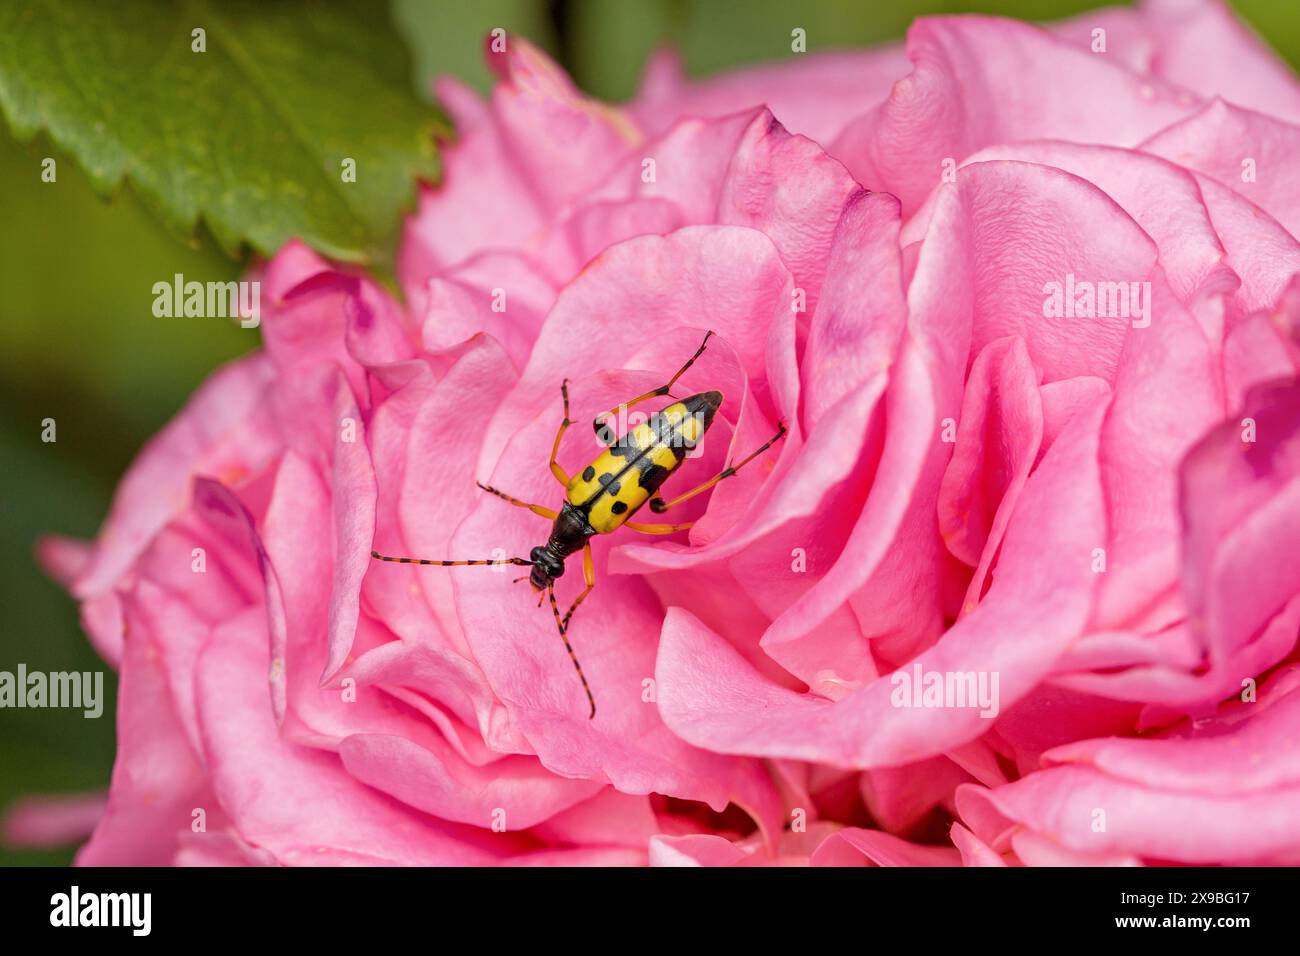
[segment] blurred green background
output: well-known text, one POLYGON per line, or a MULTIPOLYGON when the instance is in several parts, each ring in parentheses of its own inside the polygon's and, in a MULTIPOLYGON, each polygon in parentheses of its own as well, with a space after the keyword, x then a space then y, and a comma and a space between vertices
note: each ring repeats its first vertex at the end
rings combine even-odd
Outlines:
MULTIPOLYGON (((43 671, 101 669, 102 664, 82 636, 74 603, 38 571, 31 555, 34 542, 44 531, 91 537, 105 514, 116 482, 142 444, 164 424, 215 366, 258 345, 257 332, 213 319, 157 319, 151 313, 153 283, 179 272, 199 281, 235 279, 245 265, 223 256, 207 234, 183 235, 166 228, 127 189, 107 201, 95 195, 81 171, 42 137, 20 146, 0 120, 0 605, 8 622, 0 633, 0 670, 13 671, 19 662, 43 671), (40 163, 48 155, 58 159, 57 183, 40 182, 40 163), (58 442, 41 443, 41 421, 57 420, 58 442)), ((583 88, 606 98, 631 96, 647 56, 659 44, 675 44, 693 75, 789 55, 790 29, 806 28, 810 52, 900 39, 913 17, 931 13, 980 11, 1034 19, 1055 19, 1101 5, 1080 0, 746 0, 476 0, 393 0, 390 15, 413 49, 416 88, 426 97, 431 75, 450 72, 486 90, 490 80, 482 61, 483 37, 495 26, 529 36, 559 57, 583 88)), ((113 696, 100 720, 85 720, 77 710, 0 710, 0 809, 20 795, 73 793, 107 786, 114 756, 113 696)), ((1238 0, 1232 5, 1294 65, 1300 65, 1300 3, 1288 0, 1238 0)), ((2 864, 66 864, 74 849, 16 850, 0 846, 2 864)))

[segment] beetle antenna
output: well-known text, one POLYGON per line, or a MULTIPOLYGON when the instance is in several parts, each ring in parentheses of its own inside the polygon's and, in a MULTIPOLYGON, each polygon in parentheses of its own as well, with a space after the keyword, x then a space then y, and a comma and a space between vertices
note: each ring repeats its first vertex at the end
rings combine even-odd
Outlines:
POLYGON ((533 563, 530 559, 516 557, 500 559, 470 560, 435 560, 411 557, 384 555, 372 549, 370 557, 381 561, 405 564, 446 567, 461 566, 518 565, 532 567, 533 563))

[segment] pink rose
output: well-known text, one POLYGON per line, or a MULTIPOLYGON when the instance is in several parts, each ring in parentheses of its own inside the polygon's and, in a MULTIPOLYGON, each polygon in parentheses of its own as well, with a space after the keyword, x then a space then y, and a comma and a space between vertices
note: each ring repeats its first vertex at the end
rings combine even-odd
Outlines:
MULTIPOLYGON (((1300 194, 1300 84, 1216 3, 1104 11, 1046 29, 978 16, 918 20, 903 49, 809 57, 691 85, 663 58, 626 110, 588 100, 541 53, 517 39, 491 61, 500 78, 488 103, 450 80, 437 89, 458 125, 441 186, 425 190, 399 252, 405 304, 291 243, 264 268, 264 351, 218 371, 131 467, 96 543, 47 542, 42 556, 80 601, 90 638, 121 674, 118 759, 105 812, 80 863, 573 863, 895 865, 1300 861, 1296 744, 1300 572, 1286 545, 1300 534, 1300 194), (572 422, 558 460, 572 474, 602 451, 587 424, 600 412, 664 383, 710 329, 716 335, 673 394, 720 390, 727 398, 698 458, 688 459, 664 490, 680 494, 760 445, 785 421, 790 433, 755 463, 669 514, 691 531, 654 539, 626 531, 594 540, 597 585, 567 633, 600 707, 593 721, 551 613, 509 569, 403 567, 371 561, 370 550, 442 560, 526 555, 548 535, 546 521, 476 489, 476 479, 551 508, 563 494, 547 468, 569 378, 572 422)), ((575 560, 556 592, 564 608, 583 590, 575 560)))

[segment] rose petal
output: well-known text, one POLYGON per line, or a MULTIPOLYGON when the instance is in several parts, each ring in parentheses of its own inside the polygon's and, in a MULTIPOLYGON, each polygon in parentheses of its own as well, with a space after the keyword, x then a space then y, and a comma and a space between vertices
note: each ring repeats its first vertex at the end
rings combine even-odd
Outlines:
POLYGON ((96 540, 93 555, 72 586, 74 596, 90 598, 108 589, 122 575, 169 519, 188 505, 191 480, 195 474, 214 474, 233 481, 262 470, 274 452, 274 443, 264 417, 257 412, 272 374, 271 363, 262 355, 236 361, 215 373, 192 397, 183 411, 146 445, 117 488, 110 513, 96 540))
MULTIPOLYGON (((724 752, 796 758, 852 767, 888 766, 923 758, 976 737, 986 729, 977 708, 893 706, 896 681, 883 677, 833 704, 781 688, 764 680, 733 651, 683 609, 670 609, 665 620, 656 670, 660 709, 668 726, 682 738, 724 752)), ((1055 658, 1081 629, 1089 609, 1095 576, 1089 569, 1090 548, 1101 538, 1102 521, 1096 450, 1101 407, 1078 416, 1052 448, 1027 486, 1007 535, 997 577, 984 602, 945 634, 939 643, 912 663, 926 672, 945 674, 979 670, 998 675, 1000 705, 1005 708, 1024 695, 1049 671, 1055 658), (1049 552, 1074 558, 1045 563, 1037 557, 1046 546, 1049 552), (1068 516, 1057 507, 1060 499, 1074 502, 1068 516), (1035 636, 1031 644, 1018 638, 1029 627, 1035 636)))
POLYGON ((56 847, 81 841, 91 834, 106 811, 107 795, 104 791, 83 794, 49 795, 23 797, 6 808, 0 823, 0 842, 11 848, 34 847, 56 847))
POLYGON ((1158 80, 1140 77, 1101 56, 1072 47, 1036 27, 1008 20, 972 16, 917 19, 908 31, 907 53, 914 70, 895 84, 887 101, 845 128, 831 148, 831 153, 843 160, 860 183, 894 193, 909 214, 941 180, 944 160, 957 162, 979 149, 995 143, 1041 138, 1057 138, 1133 147, 1160 129, 1187 114, 1196 99, 1158 80))
POLYGON ((442 819, 495 829, 502 824, 511 831, 529 828, 583 801, 604 787, 599 781, 572 780, 549 773, 532 757, 510 756, 481 770, 460 758, 450 746, 432 740, 427 748, 403 736, 359 733, 343 739, 338 750, 343 765, 351 776, 411 806, 442 819))
POLYGON ((951 848, 917 845, 884 832, 857 828, 845 828, 828 837, 810 858, 810 866, 957 866, 961 860, 959 854, 951 848))
POLYGON ((951 829, 950 835, 961 856, 962 866, 1003 867, 1007 865, 1006 861, 986 844, 959 823, 954 823, 951 829))
POLYGON ((657 131, 683 116, 714 117, 734 113, 751 106, 767 106, 787 129, 822 143, 830 142, 848 119, 885 98, 893 82, 908 72, 908 61, 899 45, 861 52, 827 52, 770 65, 744 68, 692 83, 686 81, 674 51, 661 51, 651 58, 638 95, 629 111, 643 129, 657 131))
POLYGON ((198 712, 213 787, 241 836, 287 864, 326 865, 350 862, 428 865, 471 865, 492 860, 486 839, 467 828, 445 823, 411 811, 359 784, 345 772, 336 756, 287 743, 278 734, 264 682, 270 662, 260 611, 251 611, 226 624, 207 645, 196 668, 198 712))
MULTIPOLYGON (((1228 104, 1216 99, 1191 116, 1161 131, 1143 143, 1141 149, 1207 175, 1235 191, 1271 215, 1294 235, 1300 234, 1300 174, 1295 169, 1294 158, 1300 150, 1300 127, 1268 115, 1228 104)), ((1291 83, 1296 105, 1300 111, 1300 85, 1291 83)))

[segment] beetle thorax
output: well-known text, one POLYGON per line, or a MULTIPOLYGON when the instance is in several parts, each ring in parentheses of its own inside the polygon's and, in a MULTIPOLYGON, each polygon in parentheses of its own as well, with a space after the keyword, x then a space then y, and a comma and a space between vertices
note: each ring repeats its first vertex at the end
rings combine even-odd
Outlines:
POLYGON ((566 503, 556 518, 549 538, 545 547, 547 551, 561 561, 580 550, 586 542, 594 533, 581 509, 566 503))

